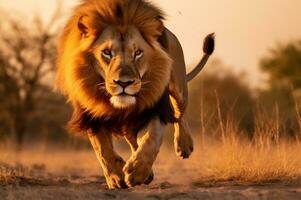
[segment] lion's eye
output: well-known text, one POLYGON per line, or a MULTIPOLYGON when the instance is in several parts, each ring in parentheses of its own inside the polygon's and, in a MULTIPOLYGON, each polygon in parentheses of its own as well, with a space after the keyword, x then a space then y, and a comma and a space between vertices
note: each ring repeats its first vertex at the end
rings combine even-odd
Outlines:
POLYGON ((138 59, 143 56, 143 51, 142 50, 138 50, 137 51, 136 50, 134 55, 135 59, 138 59))
POLYGON ((102 51, 102 55, 106 58, 111 59, 112 58, 112 54, 111 50, 107 49, 105 49, 102 51))

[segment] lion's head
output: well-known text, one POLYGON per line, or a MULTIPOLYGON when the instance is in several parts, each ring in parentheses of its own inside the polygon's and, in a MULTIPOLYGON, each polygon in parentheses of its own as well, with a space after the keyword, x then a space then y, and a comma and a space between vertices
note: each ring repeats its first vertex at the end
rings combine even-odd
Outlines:
POLYGON ((158 42, 158 38, 162 33, 164 26, 162 21, 163 17, 163 13, 156 7, 142 0, 85 0, 81 5, 76 8, 74 14, 67 24, 61 38, 59 48, 58 69, 56 85, 69 99, 73 103, 79 104, 84 109, 88 111, 95 116, 108 116, 113 115, 123 110, 130 110, 141 111, 144 109, 152 107, 160 98, 167 87, 169 82, 172 62, 167 54, 158 42))

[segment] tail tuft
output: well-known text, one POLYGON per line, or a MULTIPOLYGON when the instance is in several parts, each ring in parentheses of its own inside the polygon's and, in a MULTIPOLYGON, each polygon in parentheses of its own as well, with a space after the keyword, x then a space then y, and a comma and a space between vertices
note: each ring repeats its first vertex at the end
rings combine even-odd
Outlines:
POLYGON ((215 44, 215 35, 216 34, 212 33, 208 35, 207 36, 204 40, 203 48, 204 54, 201 60, 198 64, 191 72, 187 74, 186 79, 188 81, 190 81, 203 69, 212 53, 214 52, 215 44))
POLYGON ((208 36, 204 39, 203 50, 205 54, 210 55, 214 52, 215 44, 215 33, 210 33, 212 34, 206 35, 208 36))

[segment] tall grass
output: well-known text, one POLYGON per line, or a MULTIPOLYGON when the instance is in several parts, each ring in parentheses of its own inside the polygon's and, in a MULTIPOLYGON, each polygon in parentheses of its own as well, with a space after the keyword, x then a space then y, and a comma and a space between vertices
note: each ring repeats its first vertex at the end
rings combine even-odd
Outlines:
POLYGON ((200 162, 201 168, 200 175, 205 178, 209 178, 213 180, 232 181, 259 182, 265 182, 281 180, 293 180, 301 177, 301 147, 298 142, 282 141, 275 144, 270 141, 256 140, 260 143, 249 141, 233 134, 231 137, 226 137, 223 142, 214 142, 210 139, 206 139, 202 148, 204 152, 200 162))
POLYGON ((225 119, 222 118, 218 95, 216 93, 217 109, 217 116, 219 120, 219 136, 214 138, 204 135, 205 126, 201 128, 202 132, 201 141, 201 157, 194 158, 200 165, 200 176, 204 178, 219 181, 265 182, 282 180, 291 181, 301 178, 301 145, 300 141, 301 127, 301 116, 296 102, 296 116, 299 123, 300 132, 295 138, 289 138, 286 133, 282 133, 282 119, 280 115, 278 106, 276 105, 273 113, 267 113, 263 110, 258 109, 255 115, 255 129, 252 138, 246 136, 247 134, 242 132, 239 128, 238 122, 231 119, 231 115, 225 119))

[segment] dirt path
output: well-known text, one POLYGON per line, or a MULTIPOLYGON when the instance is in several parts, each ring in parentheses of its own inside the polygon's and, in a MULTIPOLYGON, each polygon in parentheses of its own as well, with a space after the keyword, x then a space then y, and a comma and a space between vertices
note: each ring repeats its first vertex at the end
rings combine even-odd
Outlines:
POLYGON ((164 182, 155 181, 150 185, 137 187, 133 189, 109 191, 106 187, 104 179, 96 176, 86 177, 62 177, 54 179, 19 179, 13 184, 0 186, 0 200, 12 200, 16 199, 20 200, 51 199, 83 199, 87 200, 112 199, 124 199, 126 200, 141 199, 222 199, 283 199, 294 200, 301 199, 301 184, 293 183, 288 184, 282 183, 259 184, 261 185, 249 184, 249 185, 231 182, 222 183, 206 182, 195 182, 188 185, 180 185, 164 182))

